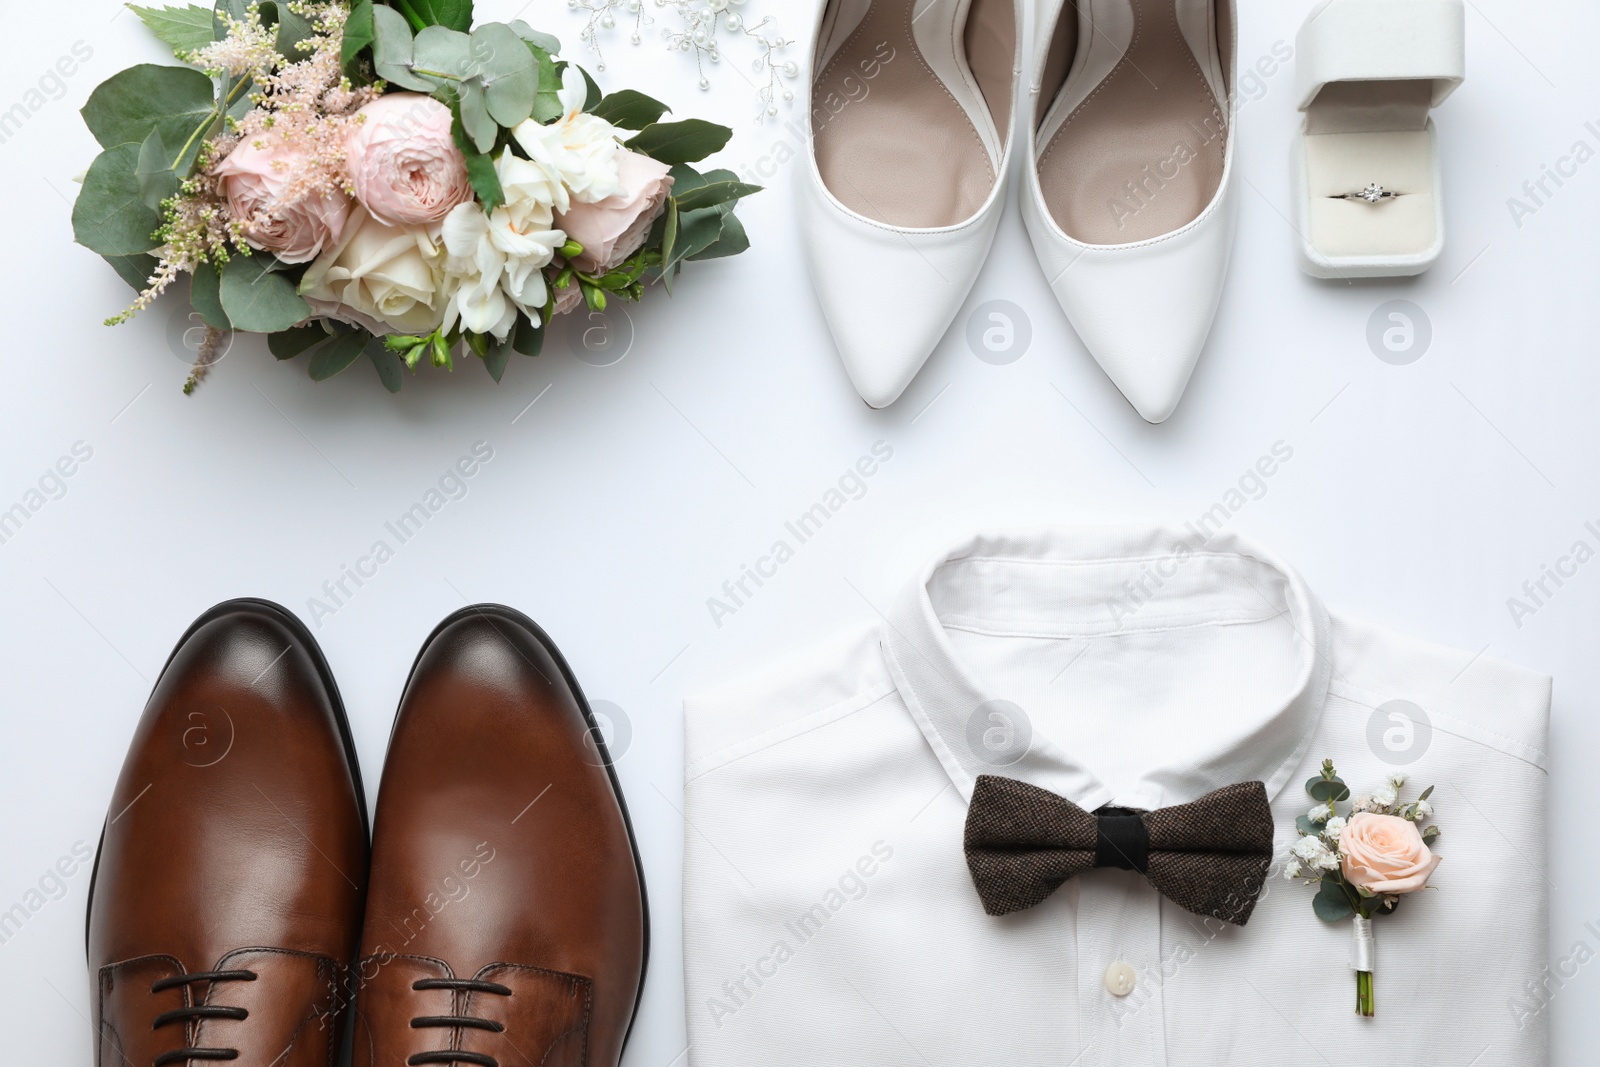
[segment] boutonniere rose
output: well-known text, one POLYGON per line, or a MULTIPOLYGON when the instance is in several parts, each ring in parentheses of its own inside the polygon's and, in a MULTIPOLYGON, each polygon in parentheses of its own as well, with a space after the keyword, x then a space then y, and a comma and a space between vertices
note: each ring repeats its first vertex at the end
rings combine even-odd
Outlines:
POLYGON ((1423 888, 1442 858, 1432 854, 1413 821, 1396 816, 1360 811, 1353 815, 1337 837, 1344 877, 1352 885, 1375 894, 1407 894, 1423 888))

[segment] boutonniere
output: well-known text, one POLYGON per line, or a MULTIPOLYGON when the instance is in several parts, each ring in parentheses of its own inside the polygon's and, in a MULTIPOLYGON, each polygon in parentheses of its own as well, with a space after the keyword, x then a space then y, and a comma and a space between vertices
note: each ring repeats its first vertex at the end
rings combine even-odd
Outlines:
POLYGON ((1320 776, 1308 780, 1305 789, 1317 805, 1296 819, 1298 835, 1284 872, 1285 878, 1320 887, 1312 902, 1318 919, 1331 923, 1353 918, 1352 968, 1356 973, 1357 1013, 1368 1018, 1375 1014, 1373 975, 1375 964, 1374 918, 1395 912, 1403 896, 1424 888, 1440 860, 1428 847, 1441 833, 1436 825, 1422 825, 1432 816, 1431 785, 1409 804, 1399 797, 1407 776, 1397 773, 1373 793, 1354 796, 1338 776, 1331 760, 1324 760, 1320 776), (1342 814, 1339 805, 1348 802, 1348 809, 1342 814))

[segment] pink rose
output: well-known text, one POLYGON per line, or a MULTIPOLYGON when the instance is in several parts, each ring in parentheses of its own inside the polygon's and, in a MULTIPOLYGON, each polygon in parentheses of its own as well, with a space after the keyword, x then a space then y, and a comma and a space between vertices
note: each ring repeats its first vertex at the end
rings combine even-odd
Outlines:
POLYGON ((390 226, 420 225, 440 221, 455 207, 473 197, 465 161, 452 136, 452 116, 449 108, 429 96, 416 93, 396 93, 383 96, 360 108, 346 143, 347 164, 356 196, 374 217, 390 226))
POLYGON ((618 153, 620 192, 593 203, 573 202, 569 210, 556 216, 556 225, 585 249, 572 262, 578 269, 591 274, 601 274, 613 269, 634 253, 644 242, 655 220, 661 213, 674 182, 667 166, 647 156, 624 149, 618 153))
POLYGON ((336 193, 311 193, 287 200, 283 198, 296 170, 305 166, 308 157, 290 146, 280 143, 258 148, 255 140, 244 140, 212 172, 222 180, 222 187, 232 217, 244 224, 247 241, 254 247, 273 253, 281 261, 292 264, 308 262, 339 242, 349 217, 351 204, 346 196, 336 193))
POLYGON ((577 281, 573 279, 565 288, 553 290, 554 296, 554 304, 552 310, 552 315, 564 315, 584 305, 580 287, 577 281))
POLYGON ((1343 874, 1352 885, 1366 888, 1377 894, 1405 894, 1423 888, 1442 858, 1433 855, 1413 822, 1396 816, 1361 811, 1352 816, 1339 835, 1339 846, 1344 855, 1343 874))

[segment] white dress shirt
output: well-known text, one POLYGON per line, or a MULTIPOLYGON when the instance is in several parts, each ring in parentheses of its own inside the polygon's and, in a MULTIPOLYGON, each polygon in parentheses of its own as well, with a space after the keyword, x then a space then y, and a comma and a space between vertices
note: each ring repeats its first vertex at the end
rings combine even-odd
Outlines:
POLYGON ((1546 1063, 1545 743, 1551 681, 1525 670, 1330 616, 1299 575, 1270 554, 1228 533, 1200 542, 1190 529, 1038 530, 973 537, 927 567, 876 626, 804 656, 786 668, 686 702, 684 929, 690 1067, 1248 1067, 1286 1064, 1524 1067, 1546 1063), (1277 860, 1246 927, 1200 918, 1166 901, 1136 872, 1100 868, 1068 882, 1039 907, 997 919, 984 913, 964 861, 963 827, 974 781, 981 774, 1013 776, 1092 810, 1106 804, 1146 809, 1188 802, 1231 782, 1262 780, 1273 805, 1277 860), (1312 913, 1313 889, 1280 877, 1298 816, 1313 806, 1302 787, 1328 757, 1357 794, 1404 772, 1408 799, 1431 783, 1442 859, 1430 886, 1377 920, 1376 1018, 1356 1016, 1350 920, 1326 925, 1312 913))

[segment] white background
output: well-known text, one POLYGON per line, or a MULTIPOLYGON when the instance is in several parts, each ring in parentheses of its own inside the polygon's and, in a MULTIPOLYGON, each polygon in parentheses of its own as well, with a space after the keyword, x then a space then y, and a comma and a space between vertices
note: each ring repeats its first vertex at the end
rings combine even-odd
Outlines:
MULTIPOLYGON (((163 57, 134 17, 109 2, 7 4, 0 111, 19 101, 80 40, 93 57, 0 148, 6 230, 0 511, 18 501, 80 440, 94 455, 0 552, 4 770, 0 781, 0 911, 19 901, 75 842, 94 843, 129 738, 155 673, 189 620, 218 600, 245 594, 272 598, 309 617, 308 599, 359 557, 478 440, 495 455, 455 500, 316 631, 344 693, 370 789, 375 789, 399 689, 419 644, 439 618, 468 602, 499 600, 529 612, 557 639, 592 698, 616 704, 632 730, 619 764, 647 867, 653 907, 652 969, 628 1067, 684 1063, 679 902, 682 696, 873 617, 920 560, 966 530, 1022 522, 1189 521, 1213 505, 1279 440, 1294 457, 1231 522, 1296 564, 1333 610, 1553 674, 1550 959, 1600 947, 1595 773, 1600 561, 1586 566, 1519 627, 1506 602, 1587 533, 1600 514, 1596 287, 1600 280, 1600 160, 1588 163, 1518 227, 1506 202, 1581 140, 1600 150, 1600 9, 1588 3, 1468 0, 1468 82, 1438 113, 1447 180, 1448 248, 1439 265, 1418 281, 1328 284, 1297 273, 1288 223, 1288 144, 1296 122, 1292 66, 1274 66, 1273 49, 1291 45, 1311 0, 1243 0, 1240 70, 1266 57, 1239 115, 1243 218, 1224 303, 1187 397, 1167 425, 1144 425, 1093 363, 1055 305, 1013 209, 957 323, 900 403, 881 413, 864 407, 845 378, 807 284, 788 203, 800 173, 794 108, 758 127, 746 44, 731 40, 705 94, 688 56, 666 53, 653 27, 640 48, 611 32, 603 86, 635 86, 738 131, 722 161, 740 170, 764 165, 769 189, 740 208, 755 246, 741 259, 691 266, 676 294, 629 311, 638 336, 621 362, 598 367, 577 359, 561 329, 536 361, 516 356, 498 388, 477 365, 420 374, 391 398, 364 361, 322 385, 242 339, 192 398, 179 391, 188 370, 171 349, 175 302, 114 330, 99 325, 130 297, 111 270, 71 241, 69 197, 97 149, 75 112, 96 84, 129 64, 163 57), (718 628, 706 605, 880 439, 894 458, 775 578, 718 628), (1431 325, 1432 345, 1409 366, 1380 362, 1366 340, 1369 316, 1390 299, 1414 301, 1431 325), (1015 303, 1032 328, 1027 352, 1007 366, 979 361, 964 337, 974 307, 997 298, 1015 303)), ((83 939, 86 869, 0 948, 0 999, 12 1062, 90 1063, 83 939)), ((1586 965, 1553 998, 1555 1064, 1587 1063, 1600 1036, 1600 977, 1586 965)), ((582 17, 557 0, 533 0, 519 14, 564 39, 568 56, 594 66, 577 39, 582 17)), ((789 4, 784 31, 805 38, 812 5, 789 4)), ((516 17, 520 0, 483 1, 479 19, 516 17)), ((750 0, 745 11, 781 13, 775 0, 750 0)))

